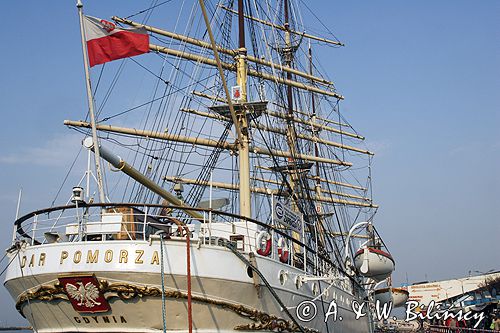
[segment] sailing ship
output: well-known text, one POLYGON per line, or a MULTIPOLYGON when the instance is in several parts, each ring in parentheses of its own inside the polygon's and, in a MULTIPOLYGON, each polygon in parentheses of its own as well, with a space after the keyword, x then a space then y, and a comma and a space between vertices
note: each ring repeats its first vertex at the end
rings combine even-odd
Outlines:
POLYGON ((374 326, 371 311, 375 287, 394 270, 394 261, 373 224, 377 207, 372 198, 370 169, 373 153, 364 147, 364 137, 356 132, 339 110, 343 97, 322 71, 312 47, 332 49, 344 45, 333 36, 321 37, 305 32, 298 1, 284 0, 265 2, 234 0, 206 3, 198 0, 177 23, 175 33, 146 24, 156 9, 172 5, 166 0, 134 15, 103 20, 83 15, 83 5, 78 1, 88 102, 88 121, 65 120, 65 125, 82 133, 82 142, 88 153, 88 168, 66 204, 34 211, 15 220, 12 245, 7 251, 10 261, 4 282, 19 311, 38 332, 371 332, 374 326), (119 79, 126 77, 125 63, 133 62, 152 84, 148 101, 131 108, 107 110, 105 105, 119 79), (123 58, 111 82, 98 110, 94 105, 105 62, 123 58), (356 319, 352 303, 366 304, 366 315, 356 319), (140 13, 146 16, 142 23, 131 19, 140 13), (90 68, 95 66, 96 79, 92 82, 90 68), (132 119, 136 126, 123 126, 126 120, 132 119), (126 117, 141 111, 138 118, 126 117))

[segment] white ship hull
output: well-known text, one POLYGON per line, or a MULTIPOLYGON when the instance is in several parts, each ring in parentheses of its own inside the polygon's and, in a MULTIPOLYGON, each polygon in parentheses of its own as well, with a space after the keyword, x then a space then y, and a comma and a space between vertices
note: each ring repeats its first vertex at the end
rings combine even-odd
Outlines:
MULTIPOLYGON (((67 243, 28 246, 10 256, 18 256, 7 272, 5 285, 14 299, 18 300, 18 308, 38 332, 157 332, 163 330, 163 303, 165 307, 165 324, 167 332, 187 332, 187 315, 186 242, 181 240, 169 240, 164 242, 163 260, 164 266, 164 298, 162 298, 161 273, 161 248, 158 240, 152 242, 127 240, 67 243), (74 309, 63 289, 57 289, 58 277, 93 275, 102 283, 102 291, 112 310, 103 313, 80 313, 74 309), (130 293, 119 294, 125 287, 130 293)), ((280 307, 262 281, 258 291, 244 263, 233 253, 224 247, 193 242, 191 246, 191 255, 193 332, 272 332, 276 325, 293 325, 292 321, 280 307)), ((370 332, 370 325, 366 316, 355 321, 351 306, 354 297, 346 284, 340 280, 331 285, 322 302, 316 301, 318 315, 309 322, 298 321, 304 328, 314 332, 370 332), (330 319, 324 324, 323 305, 326 312, 331 301, 336 302, 342 321, 330 319)), ((290 312, 297 319, 295 308, 301 301, 314 299, 313 282, 305 283, 297 290, 296 277, 304 274, 301 270, 278 262, 270 258, 257 256, 256 264, 290 312), (280 285, 280 270, 286 271, 286 282, 280 285)), ((320 282, 322 291, 330 285, 325 282, 320 282)))

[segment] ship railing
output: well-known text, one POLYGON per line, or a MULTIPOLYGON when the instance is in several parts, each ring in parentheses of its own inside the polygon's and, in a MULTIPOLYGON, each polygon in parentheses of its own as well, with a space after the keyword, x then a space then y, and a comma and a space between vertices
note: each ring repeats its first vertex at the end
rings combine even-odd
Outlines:
POLYGON ((189 208, 193 211, 197 211, 203 219, 189 217, 182 212, 183 207, 154 204, 120 203, 94 203, 90 204, 70 205, 49 208, 32 212, 16 220, 14 224, 13 242, 23 241, 31 245, 54 243, 129 240, 149 240, 152 234, 163 234, 171 240, 185 240, 185 230, 188 229, 191 238, 205 244, 218 244, 217 239, 225 239, 231 242, 242 252, 257 252, 257 237, 260 232, 267 231, 271 238, 271 252, 266 256, 304 271, 304 275, 323 275, 332 270, 338 268, 331 259, 319 254, 312 248, 292 236, 290 231, 260 221, 230 213, 209 209, 189 208), (277 247, 279 238, 288 244, 289 258, 285 262, 278 254, 277 247))

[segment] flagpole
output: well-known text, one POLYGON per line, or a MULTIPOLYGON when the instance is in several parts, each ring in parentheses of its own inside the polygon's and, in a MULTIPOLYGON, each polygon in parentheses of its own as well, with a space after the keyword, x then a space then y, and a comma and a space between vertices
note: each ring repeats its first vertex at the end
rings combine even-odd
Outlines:
POLYGON ((85 36, 84 28, 83 13, 83 5, 81 0, 77 0, 77 5, 79 16, 81 36, 82 47, 84 63, 85 75, 86 86, 87 92, 88 104, 93 142, 94 147, 95 159, 96 175, 98 186, 99 197, 102 204, 106 202, 104 190, 100 161, 100 151, 98 139, 94 109, 94 105, 91 87, 91 83, 89 69, 89 65, 87 47, 85 36))

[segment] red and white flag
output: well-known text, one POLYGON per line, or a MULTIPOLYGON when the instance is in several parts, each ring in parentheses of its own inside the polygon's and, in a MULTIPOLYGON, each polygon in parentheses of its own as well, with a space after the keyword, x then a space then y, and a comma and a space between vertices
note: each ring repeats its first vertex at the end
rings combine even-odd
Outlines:
POLYGON ((149 36, 144 28, 137 28, 127 29, 117 28, 114 23, 104 20, 89 16, 84 16, 84 28, 87 45, 90 67, 114 60, 133 56, 149 52, 149 36))

